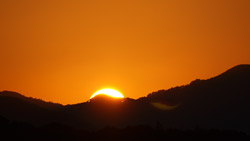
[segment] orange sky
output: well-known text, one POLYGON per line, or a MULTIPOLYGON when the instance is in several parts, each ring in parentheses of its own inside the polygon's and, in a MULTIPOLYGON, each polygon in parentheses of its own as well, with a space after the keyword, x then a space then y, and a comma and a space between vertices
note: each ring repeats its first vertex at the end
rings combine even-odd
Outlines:
POLYGON ((87 101, 92 94, 100 88, 109 87, 118 89, 127 97, 136 98, 144 96, 153 91, 161 89, 167 89, 174 86, 186 84, 197 78, 205 79, 217 75, 235 65, 245 63, 250 63, 250 0, 244 0, 137 0, 42 0, 0 0, 0 72, 0 90, 9 90, 18 92, 24 95, 64 104, 69 104, 87 101))

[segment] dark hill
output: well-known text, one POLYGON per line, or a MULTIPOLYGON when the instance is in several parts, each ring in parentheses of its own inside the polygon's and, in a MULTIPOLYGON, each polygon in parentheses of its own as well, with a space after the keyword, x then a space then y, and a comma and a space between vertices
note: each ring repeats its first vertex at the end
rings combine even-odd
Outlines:
MULTIPOLYGON (((11 113, 12 118, 23 120, 36 112, 39 116, 33 116, 32 119, 38 122, 44 121, 49 122, 54 121, 68 125, 80 127, 88 129, 98 129, 107 126, 125 127, 129 125, 135 125, 142 124, 154 126, 157 123, 161 123, 163 127, 168 128, 189 129, 193 129, 197 127, 205 128, 209 129, 213 128, 222 129, 231 129, 238 130, 250 133, 250 102, 250 65, 239 65, 217 76, 207 80, 196 80, 187 85, 164 90, 157 91, 136 100, 128 98, 118 101, 104 97, 98 97, 90 101, 73 105, 69 105, 63 106, 59 105, 53 106, 42 106, 38 102, 34 102, 15 96, 15 100, 6 100, 11 96, 0 96, 0 101, 1 107, 0 114, 7 118, 11 117, 2 111, 4 108, 11 113), (11 105, 17 106, 11 109, 11 105), (57 106, 61 108, 53 108, 57 106), (17 107, 23 107, 20 109, 17 107), (25 110, 30 108, 30 110, 25 110)), ((51 105, 47 103, 45 105, 51 105)))
POLYGON ((61 108, 62 106, 61 104, 49 102, 46 102, 42 100, 33 98, 31 97, 27 97, 18 93, 9 91, 2 91, 1 93, 0 91, 0 96, 12 97, 15 98, 27 101, 28 102, 36 105, 43 108, 56 109, 61 108))
POLYGON ((220 75, 210 79, 206 80, 196 80, 185 86, 177 87, 167 90, 162 90, 148 95, 147 98, 148 101, 162 100, 163 101, 179 101, 181 104, 174 112, 171 116, 177 119, 174 126, 178 126, 182 128, 188 128, 197 126, 199 127, 218 128, 242 129, 249 132, 250 123, 248 120, 250 117, 250 103, 249 105, 250 97, 250 65, 239 65, 225 72, 220 75))

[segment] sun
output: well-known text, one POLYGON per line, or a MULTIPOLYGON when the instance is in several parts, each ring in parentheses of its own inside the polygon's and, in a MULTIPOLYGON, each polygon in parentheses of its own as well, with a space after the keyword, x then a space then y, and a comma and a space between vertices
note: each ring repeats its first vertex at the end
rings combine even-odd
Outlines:
POLYGON ((112 89, 102 89, 97 91, 89 98, 91 99, 98 95, 105 95, 115 98, 124 98, 123 94, 116 90, 112 89))

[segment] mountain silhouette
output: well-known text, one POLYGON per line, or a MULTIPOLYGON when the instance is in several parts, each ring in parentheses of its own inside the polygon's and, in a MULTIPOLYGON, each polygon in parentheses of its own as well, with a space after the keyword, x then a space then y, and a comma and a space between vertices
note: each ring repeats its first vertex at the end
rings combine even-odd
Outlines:
POLYGON ((0 94, 0 96, 12 97, 15 98, 27 101, 30 103, 34 104, 40 107, 44 108, 57 109, 62 107, 62 105, 57 103, 50 102, 46 102, 42 100, 33 98, 31 97, 25 97, 25 96, 15 92, 7 91, 2 91, 0 94))
POLYGON ((0 92, 0 115, 10 120, 22 121, 36 125, 44 125, 52 123, 57 123, 74 127, 88 129, 100 129, 106 126, 121 127, 140 125, 144 125, 155 126, 156 123, 160 123, 166 129, 172 128, 181 129, 194 129, 198 127, 206 129, 218 129, 237 130, 250 133, 250 109, 250 65, 238 65, 215 77, 205 80, 198 79, 191 82, 190 84, 150 93, 146 96, 138 99, 125 98, 121 99, 115 99, 101 95, 97 96, 86 102, 63 106, 63 105, 47 102, 40 100, 26 97, 17 93, 6 91, 0 92))

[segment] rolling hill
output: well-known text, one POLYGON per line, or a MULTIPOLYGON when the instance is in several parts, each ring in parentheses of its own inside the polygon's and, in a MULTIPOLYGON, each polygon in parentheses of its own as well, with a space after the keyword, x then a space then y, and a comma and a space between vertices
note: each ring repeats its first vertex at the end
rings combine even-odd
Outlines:
POLYGON ((146 96, 136 99, 126 98, 118 101, 107 97, 98 96, 86 102, 65 106, 32 98, 28 98, 18 93, 6 91, 0 92, 0 115, 10 120, 21 121, 27 122, 36 125, 45 125, 51 123, 55 123, 88 129, 99 129, 106 126, 125 127, 131 125, 146 125, 155 126, 158 122, 165 128, 189 129, 193 129, 198 127, 208 129, 216 128, 217 129, 230 129, 242 131, 250 133, 250 109, 250 65, 238 65, 215 77, 205 80, 196 79, 187 85, 175 87, 167 90, 160 90, 156 92, 153 92, 146 96))

